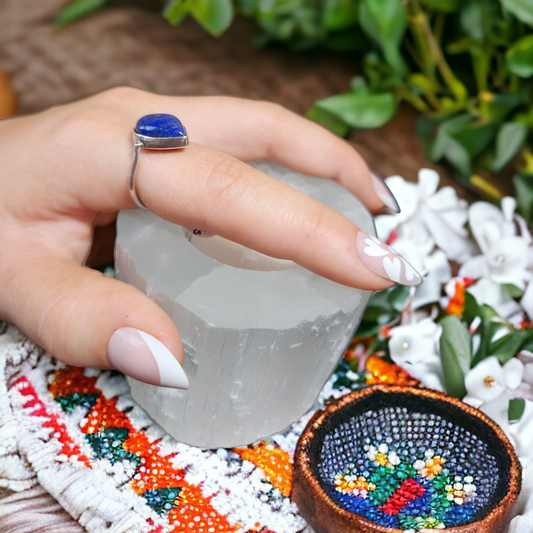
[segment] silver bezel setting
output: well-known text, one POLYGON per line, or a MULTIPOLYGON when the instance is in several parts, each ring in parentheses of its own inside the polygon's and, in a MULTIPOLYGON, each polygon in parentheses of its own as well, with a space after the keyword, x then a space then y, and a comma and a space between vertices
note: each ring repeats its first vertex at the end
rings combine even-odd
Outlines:
POLYGON ((189 143, 187 134, 185 130, 185 136, 181 137, 167 137, 159 138, 142 135, 134 131, 135 142, 140 142, 143 148, 147 149, 162 150, 168 150, 182 148, 186 147, 189 143))

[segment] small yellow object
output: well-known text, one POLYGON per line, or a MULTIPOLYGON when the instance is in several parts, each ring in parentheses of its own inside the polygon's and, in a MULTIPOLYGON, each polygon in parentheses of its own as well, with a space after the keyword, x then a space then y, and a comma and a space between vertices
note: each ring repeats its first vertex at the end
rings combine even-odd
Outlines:
POLYGON ((487 376, 484 380, 484 384, 485 386, 490 388, 494 386, 496 381, 493 377, 489 376, 487 376))
POLYGON ((442 466, 446 461, 445 459, 439 456, 434 456, 426 461, 426 463, 424 467, 417 472, 423 477, 431 480, 442 471, 442 466))
POLYGON ((375 457, 375 462, 381 465, 383 465, 387 464, 388 460, 388 459, 387 455, 381 453, 377 453, 375 457))
POLYGON ((473 173, 469 180, 471 184, 493 198, 497 199, 501 199, 503 196, 501 192, 494 186, 481 176, 473 173))

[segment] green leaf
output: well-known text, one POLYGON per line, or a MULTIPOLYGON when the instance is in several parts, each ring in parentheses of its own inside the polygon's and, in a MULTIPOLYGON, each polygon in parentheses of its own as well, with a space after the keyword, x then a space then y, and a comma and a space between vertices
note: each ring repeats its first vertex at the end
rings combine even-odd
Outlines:
POLYGON ((502 287, 507 293, 511 298, 519 298, 523 296, 524 292, 525 291, 516 286, 512 284, 502 284, 502 287))
POLYGON ((428 155, 432 161, 438 161, 443 157, 445 153, 450 140, 450 136, 454 131, 458 131, 467 125, 473 120, 470 114, 462 114, 446 120, 442 122, 439 126, 434 140, 430 147, 428 155))
POLYGON ((316 102, 316 106, 321 109, 329 112, 353 127, 362 128, 375 128, 380 127, 387 123, 394 115, 397 109, 398 102, 392 93, 371 93, 366 89, 359 90, 334 96, 316 102))
POLYGON ((521 21, 533 27, 533 2, 530 0, 501 0, 502 6, 514 15, 521 21))
POLYGON ((187 14, 191 14, 208 32, 215 36, 220 36, 230 25, 234 17, 233 4, 232 0, 174 0, 168 4, 164 11, 164 15, 170 23, 175 25, 180 23, 187 14))
POLYGON ((420 0, 421 4, 426 6, 431 9, 442 12, 449 13, 455 12, 459 10, 459 0, 420 0))
POLYGON ((469 177, 472 173, 472 163, 471 158, 464 146, 459 142, 451 138, 449 140, 444 154, 444 158, 464 177, 469 177))
POLYGON ((515 195, 517 202, 518 212, 523 216, 526 221, 530 222, 533 217, 533 174, 525 172, 514 174, 513 178, 513 182, 515 189, 515 195))
POLYGON ((387 292, 387 301, 395 311, 401 312, 405 309, 409 301, 410 297, 410 287, 401 285, 397 285, 387 292))
POLYGON ((515 357, 525 344, 533 340, 533 330, 520 330, 516 331, 513 331, 493 343, 490 347, 488 356, 496 356, 502 365, 504 364, 514 357, 515 357))
POLYGON ((187 4, 184 0, 171 0, 166 6, 163 12, 164 17, 173 25, 178 25, 189 14, 189 10, 187 4))
POLYGON ((369 336, 377 334, 381 326, 388 325, 397 320, 400 314, 405 308, 409 300, 410 295, 408 287, 398 285, 388 289, 374 293, 365 312, 356 336, 369 336))
POLYGON ((54 22, 55 26, 62 27, 72 23, 88 15, 104 6, 109 0, 74 0, 64 8, 54 22))
POLYGON ((519 76, 525 78, 531 77, 533 74, 533 35, 527 35, 512 45, 508 50, 506 56, 507 65, 510 71, 519 76))
POLYGON ((480 307, 477 302, 474 296, 469 292, 465 290, 465 298, 462 319, 469 327, 475 318, 479 315, 480 311, 480 307))
POLYGON ((488 116, 495 122, 504 120, 509 113, 519 105, 521 104, 520 96, 516 94, 496 94, 491 102, 488 102, 487 107, 488 116))
POLYGON ((407 66, 400 52, 400 48, 405 31, 407 27, 407 20, 406 11, 404 6, 402 0, 362 0, 360 7, 359 18, 360 25, 370 38, 374 40, 379 46, 385 59, 397 76, 404 77, 407 72, 407 66))
POLYGON ((444 377, 446 392, 452 396, 461 399, 466 395, 465 380, 465 376, 470 369, 471 359, 471 339, 468 331, 464 325, 457 316, 451 315, 447 315, 440 322, 442 329, 442 334, 440 340, 440 354, 444 377))
POLYGON ((189 0, 190 12, 199 23, 210 33, 215 36, 220 36, 230 26, 234 16, 233 5, 232 0, 189 0))
POLYGON ((511 122, 507 122, 502 125, 499 130, 496 139, 496 156, 492 168, 493 171, 498 172, 504 168, 516 155, 524 145, 527 138, 528 130, 527 126, 521 123, 511 122))
POLYGON ((479 125, 479 124, 472 122, 464 125, 462 128, 458 128, 451 132, 450 131, 450 136, 462 145, 470 157, 473 158, 480 154, 494 139, 498 131, 498 124, 494 122, 479 125))
POLYGON ((326 29, 335 31, 345 29, 354 25, 358 21, 359 6, 359 2, 352 0, 325 0, 323 13, 322 24, 326 29))
POLYGON ((461 26, 464 32, 474 39, 480 41, 484 38, 483 9, 482 2, 477 2, 467 1, 461 10, 460 14, 461 26))
POLYGON ((307 110, 306 117, 322 125, 343 138, 348 132, 350 128, 346 122, 335 115, 323 109, 316 105, 307 110))
POLYGON ((509 405, 508 415, 509 421, 517 421, 521 419, 525 410, 526 404, 524 398, 515 398, 510 400, 509 405))
POLYGON ((481 339, 479 347, 473 358, 471 367, 473 367, 488 356, 490 344, 495 332, 502 327, 501 320, 497 313, 488 305, 484 304, 479 307, 478 315, 481 319, 481 324, 476 332, 481 335, 481 339))
POLYGON ((428 155, 433 161, 437 161, 444 157, 464 178, 469 177, 472 173, 472 159, 479 155, 491 142, 495 137, 498 125, 495 121, 484 124, 479 124, 473 120, 472 116, 468 114, 462 114, 446 120, 440 124, 435 139, 429 148, 428 155))

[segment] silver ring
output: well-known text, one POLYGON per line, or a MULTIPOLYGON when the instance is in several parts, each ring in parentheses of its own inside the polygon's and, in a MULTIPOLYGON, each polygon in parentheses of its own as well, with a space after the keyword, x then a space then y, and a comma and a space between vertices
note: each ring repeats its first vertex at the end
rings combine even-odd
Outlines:
POLYGON ((160 150, 172 150, 186 147, 189 143, 186 129, 178 118, 169 114, 153 114, 144 116, 137 122, 134 132, 134 159, 130 174, 130 193, 132 198, 137 206, 142 209, 147 209, 142 203, 139 198, 136 191, 135 180, 139 156, 141 149, 160 150))

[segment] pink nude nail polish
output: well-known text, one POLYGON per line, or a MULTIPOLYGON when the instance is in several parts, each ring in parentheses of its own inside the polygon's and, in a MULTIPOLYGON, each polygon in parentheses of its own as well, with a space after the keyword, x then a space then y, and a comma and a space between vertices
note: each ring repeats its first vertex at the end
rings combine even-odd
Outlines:
POLYGON ((400 207, 396 199, 383 179, 378 175, 375 172, 371 171, 372 185, 376 194, 384 204, 388 208, 397 214, 401 211, 400 207))
POLYGON ((360 230, 357 236, 357 248, 359 257, 364 264, 371 270, 382 277, 403 285, 413 286, 418 285, 423 281, 422 277, 418 273, 403 257, 390 247, 378 239, 360 230))
POLYGON ((111 364, 114 368, 140 381, 159 386, 182 389, 189 389, 189 383, 183 368, 169 350, 157 339, 151 335, 131 327, 123 327, 114 332, 108 343, 108 357, 111 364))

